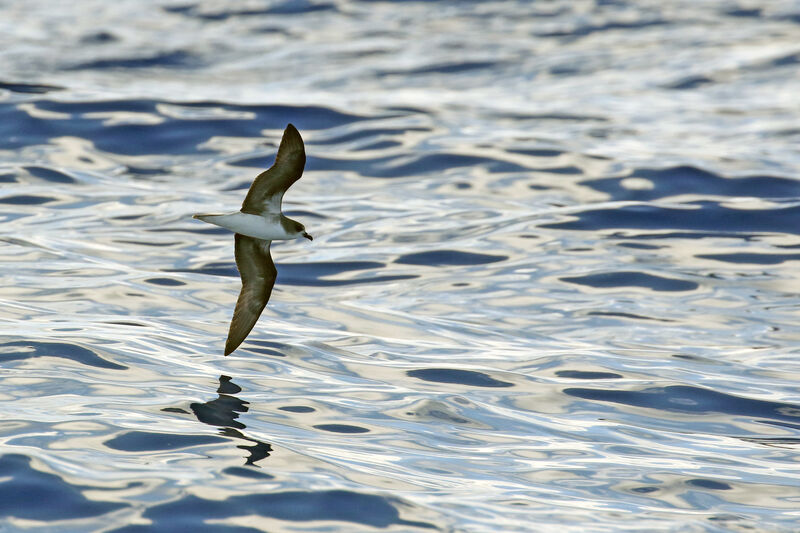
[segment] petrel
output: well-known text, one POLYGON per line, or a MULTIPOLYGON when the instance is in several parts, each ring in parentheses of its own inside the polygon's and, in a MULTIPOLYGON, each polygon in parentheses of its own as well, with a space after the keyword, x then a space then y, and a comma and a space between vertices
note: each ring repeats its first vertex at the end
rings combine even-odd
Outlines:
POLYGON ((235 231, 235 259, 242 281, 242 288, 236 304, 225 347, 224 356, 228 355, 236 349, 251 331, 268 301, 276 279, 277 271, 270 253, 270 245, 272 240, 291 240, 302 236, 313 241, 312 236, 307 233, 304 225, 283 215, 281 211, 282 198, 287 189, 301 177, 306 159, 303 141, 298 131, 292 124, 288 124, 283 134, 274 163, 270 168, 257 176, 248 191, 240 211, 227 214, 195 214, 193 218, 235 231))

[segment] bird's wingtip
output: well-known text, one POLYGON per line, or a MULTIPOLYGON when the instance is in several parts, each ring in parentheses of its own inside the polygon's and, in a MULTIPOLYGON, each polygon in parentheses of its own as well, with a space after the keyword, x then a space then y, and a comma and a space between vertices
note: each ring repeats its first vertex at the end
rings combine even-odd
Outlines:
POLYGON ((289 123, 286 128, 283 134, 276 157, 276 160, 282 160, 288 157, 295 157, 300 156, 301 160, 300 172, 302 169, 302 165, 305 161, 304 143, 300 134, 293 124, 289 123))

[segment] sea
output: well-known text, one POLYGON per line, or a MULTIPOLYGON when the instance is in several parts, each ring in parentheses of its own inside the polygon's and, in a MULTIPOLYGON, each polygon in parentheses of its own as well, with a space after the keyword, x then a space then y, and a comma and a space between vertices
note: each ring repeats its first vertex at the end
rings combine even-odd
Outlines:
POLYGON ((800 5, 796 0, 587 0, 495 1, 239 0, 0 0, 0 532, 134 533, 377 532, 414 533, 799 532, 800 518, 800 5), (282 131, 290 123, 299 128, 308 154, 304 175, 283 197, 284 214, 303 223, 314 239, 272 243, 278 277, 269 305, 241 348, 225 358, 223 348, 240 285, 231 232, 191 219, 194 213, 237 211, 254 177, 272 164, 282 131))

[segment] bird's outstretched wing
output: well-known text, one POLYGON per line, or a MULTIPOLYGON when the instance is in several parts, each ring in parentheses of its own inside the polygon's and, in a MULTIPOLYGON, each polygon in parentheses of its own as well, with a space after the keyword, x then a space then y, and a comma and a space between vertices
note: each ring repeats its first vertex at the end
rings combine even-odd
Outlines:
POLYGON ((286 190, 301 177, 306 159, 303 141, 298 130, 290 123, 285 130, 273 165, 267 170, 258 175, 251 186, 242 205, 241 212, 258 215, 273 214, 280 214, 282 197, 286 190))
POLYGON ((224 355, 228 355, 236 349, 248 335, 254 326, 268 301, 276 279, 277 271, 270 254, 270 247, 271 241, 257 239, 236 233, 235 238, 235 257, 242 281, 242 288, 236 304, 225 347, 224 355))

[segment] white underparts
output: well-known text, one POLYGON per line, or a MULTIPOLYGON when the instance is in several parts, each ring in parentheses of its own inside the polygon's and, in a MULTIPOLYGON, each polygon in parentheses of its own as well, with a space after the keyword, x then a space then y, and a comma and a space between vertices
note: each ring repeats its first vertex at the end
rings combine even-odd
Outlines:
POLYGON ((216 215, 196 215, 193 217, 208 223, 216 225, 230 230, 234 232, 259 239, 268 240, 292 240, 300 235, 288 234, 280 223, 280 215, 259 216, 240 212, 216 215))

